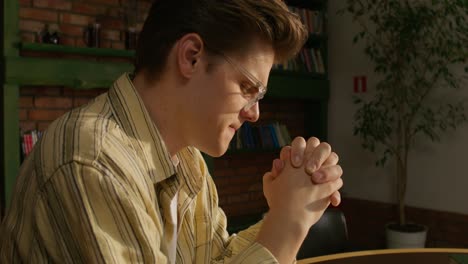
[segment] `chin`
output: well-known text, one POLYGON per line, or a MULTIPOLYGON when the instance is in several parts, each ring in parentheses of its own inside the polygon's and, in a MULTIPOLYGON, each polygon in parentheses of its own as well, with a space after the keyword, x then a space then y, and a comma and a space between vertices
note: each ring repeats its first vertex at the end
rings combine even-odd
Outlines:
POLYGON ((213 157, 220 157, 225 154, 228 148, 229 144, 215 144, 217 145, 208 146, 202 149, 199 149, 203 152, 213 157))
POLYGON ((197 147, 199 150, 210 156, 215 157, 219 157, 225 154, 229 146, 230 142, 232 139, 232 135, 228 134, 217 135, 219 136, 215 138, 217 140, 210 140, 207 138, 205 138, 204 144, 199 144, 197 147))
POLYGON ((220 157, 226 153, 227 149, 228 148, 218 148, 216 149, 208 149, 204 151, 203 152, 213 157, 220 157))
POLYGON ((222 156, 224 153, 212 153, 214 154, 210 153, 205 153, 214 158, 218 158, 222 156))

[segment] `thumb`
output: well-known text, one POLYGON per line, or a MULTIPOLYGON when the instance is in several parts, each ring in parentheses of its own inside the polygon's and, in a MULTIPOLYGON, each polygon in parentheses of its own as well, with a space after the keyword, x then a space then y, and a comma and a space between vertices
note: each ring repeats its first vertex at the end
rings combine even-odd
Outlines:
POLYGON ((263 183, 264 187, 266 183, 267 184, 273 181, 274 179, 273 173, 272 172, 268 172, 264 174, 263 179, 263 183))
POLYGON ((274 179, 279 176, 279 175, 282 171, 284 167, 284 161, 283 161, 279 159, 277 159, 273 160, 273 161, 271 173, 272 173, 272 178, 274 179))

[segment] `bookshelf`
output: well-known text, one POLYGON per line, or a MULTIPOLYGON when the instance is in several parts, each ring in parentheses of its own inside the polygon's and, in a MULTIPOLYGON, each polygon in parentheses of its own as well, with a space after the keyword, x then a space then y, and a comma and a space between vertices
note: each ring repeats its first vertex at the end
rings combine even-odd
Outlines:
MULTIPOLYGON (((21 86, 63 86, 78 89, 92 89, 110 86, 117 77, 123 72, 132 70, 133 66, 129 61, 134 55, 133 51, 96 48, 86 48, 34 43, 21 43, 18 36, 19 12, 19 0, 4 0, 1 12, 3 16, 1 30, 3 42, 1 47, 2 55, 0 63, 1 69, 0 81, 2 85, 1 104, 1 112, 3 120, 0 132, 1 139, 0 148, 3 157, 0 162, 1 176, 1 203, 3 208, 10 198, 14 181, 20 165, 19 98, 19 90, 21 86), (59 54, 63 54, 83 56, 104 57, 109 59, 93 61, 76 58, 60 58, 59 54), (24 55, 32 52, 50 54, 50 56, 33 57, 24 55), (112 59, 121 59, 116 61, 112 59)), ((278 70, 273 70, 270 76, 268 93, 265 100, 272 100, 295 99, 310 102, 310 106, 304 114, 306 118, 312 116, 317 121, 305 123, 306 136, 314 135, 324 140, 327 136, 327 103, 329 95, 329 87, 328 74, 301 72, 278 70)), ((325 0, 296 0, 287 2, 292 5, 308 9, 325 10, 325 0)), ((306 45, 320 48, 322 54, 326 54, 327 39, 326 34, 312 34, 306 45)), ((277 152, 279 149, 256 149, 234 151, 228 155, 236 155, 248 152, 277 152)), ((212 158, 207 158, 207 162, 212 171, 213 162, 212 158)), ((327 58, 323 55, 325 68, 327 64, 327 58)))

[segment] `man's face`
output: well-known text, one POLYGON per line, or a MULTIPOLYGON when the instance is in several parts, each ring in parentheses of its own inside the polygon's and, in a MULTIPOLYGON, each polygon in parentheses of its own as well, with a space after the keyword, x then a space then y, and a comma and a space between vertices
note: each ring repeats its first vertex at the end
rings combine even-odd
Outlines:
POLYGON ((212 62, 213 69, 209 72, 201 70, 192 81, 193 88, 189 103, 192 110, 188 119, 193 121, 185 127, 190 133, 189 144, 212 156, 220 156, 225 153, 235 133, 245 121, 254 122, 259 119, 259 106, 256 102, 249 108, 244 107, 254 101, 259 91, 259 82, 266 86, 268 78, 274 59, 274 50, 268 45, 259 42, 253 44, 251 49, 243 55, 234 56, 234 55, 212 57, 204 56, 204 63, 212 62))

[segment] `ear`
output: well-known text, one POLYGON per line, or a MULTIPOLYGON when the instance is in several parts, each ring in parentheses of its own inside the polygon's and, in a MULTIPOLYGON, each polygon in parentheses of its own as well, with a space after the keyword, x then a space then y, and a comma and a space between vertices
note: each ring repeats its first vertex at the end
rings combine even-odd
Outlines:
POLYGON ((177 64, 181 74, 183 76, 186 78, 190 78, 197 69, 199 69, 201 64, 200 59, 201 59, 204 47, 203 42, 201 38, 198 34, 194 33, 190 33, 185 35, 180 39, 179 39, 177 51, 177 64))

